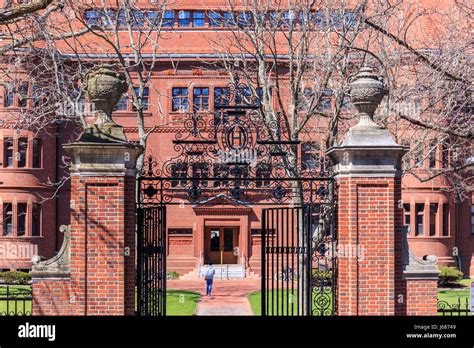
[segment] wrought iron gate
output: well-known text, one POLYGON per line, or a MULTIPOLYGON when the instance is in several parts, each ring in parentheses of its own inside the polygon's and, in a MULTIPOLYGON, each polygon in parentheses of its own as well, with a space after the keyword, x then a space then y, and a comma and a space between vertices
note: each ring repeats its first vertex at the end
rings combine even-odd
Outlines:
POLYGON ((163 204, 158 206, 139 207, 137 211, 138 218, 137 249, 138 253, 137 272, 138 312, 138 316, 164 316, 166 313, 166 208, 163 204))
POLYGON ((166 315, 166 206, 226 204, 263 207, 262 226, 262 265, 263 315, 330 315, 335 312, 335 260, 332 253, 335 243, 333 218, 334 214, 334 183, 331 177, 329 159, 322 154, 315 155, 304 165, 298 155, 303 152, 303 143, 291 138, 287 122, 279 113, 267 118, 262 113, 258 92, 234 78, 234 82, 221 90, 219 97, 214 99, 214 114, 191 113, 183 115, 183 124, 173 129, 175 136, 173 142, 175 153, 160 164, 151 156, 145 161, 138 180, 137 208, 138 218, 137 239, 138 243, 137 254, 138 315, 166 315))
POLYGON ((262 209, 262 245, 261 249, 262 257, 262 315, 267 316, 316 315, 334 315, 336 303, 335 292, 336 261, 334 255, 335 248, 332 204, 328 203, 315 205, 309 204, 300 207, 274 208, 262 209))

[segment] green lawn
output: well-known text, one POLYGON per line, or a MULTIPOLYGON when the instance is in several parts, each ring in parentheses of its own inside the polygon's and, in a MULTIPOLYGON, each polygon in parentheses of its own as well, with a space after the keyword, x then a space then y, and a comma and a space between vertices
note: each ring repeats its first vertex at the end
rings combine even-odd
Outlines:
MULTIPOLYGON (((273 311, 277 316, 277 303, 279 303, 278 315, 297 315, 297 306, 298 300, 297 291, 292 292, 294 301, 293 307, 290 303, 288 312, 287 310, 286 299, 287 290, 278 290, 278 297, 274 294, 273 302, 274 304, 273 311), (285 301, 281 301, 284 297, 285 301)), ((466 298, 469 302, 470 291, 469 288, 461 290, 438 290, 438 300, 445 301, 450 305, 458 304, 458 297, 461 301, 461 308, 465 308, 466 298)), ((248 294, 248 298, 254 315, 261 316, 261 291, 248 294)), ((322 295, 313 294, 313 303, 317 298, 323 299, 322 295)), ((330 295, 326 299, 330 299, 330 295)))
MULTIPOLYGON (((191 316, 195 314, 198 301, 200 297, 200 294, 196 292, 180 290, 167 290, 167 316, 191 316)), ((7 315, 7 311, 11 314, 15 313, 31 315, 31 300, 20 301, 16 301, 16 309, 15 306, 15 301, 10 301, 0 300, 0 316, 7 315)), ((9 287, 9 296, 31 296, 30 287, 28 286, 13 285, 9 287)), ((6 297, 6 287, 0 287, 0 298, 6 297)))
MULTIPOLYGON (((200 296, 200 294, 196 292, 184 290, 178 290, 166 289, 166 316, 191 316, 196 313, 196 309, 200 296)), ((135 293, 135 308, 137 308, 137 293, 135 293)))
POLYGON ((466 299, 468 299, 469 301, 470 291, 469 289, 464 289, 462 290, 439 290, 438 293, 438 299, 441 301, 445 301, 450 304, 453 304, 458 302, 458 298, 462 299, 461 300, 461 303, 464 304, 466 299))
MULTIPOLYGON (((273 298, 273 306, 269 305, 269 311, 275 315, 280 315, 289 316, 298 315, 298 290, 279 290, 273 292, 273 297, 270 293, 269 301, 272 301, 272 296, 273 298), (290 291, 292 296, 288 297, 288 291, 290 291)), ((328 308, 322 313, 325 315, 331 315, 332 301, 332 294, 328 293, 324 295, 313 293, 313 303, 324 303, 324 308, 328 308)), ((262 295, 261 290, 248 295, 248 299, 250 303, 254 315, 259 316, 261 315, 261 299, 262 295)), ((316 309, 313 304, 313 311, 316 309)))
POLYGON ((200 295, 199 293, 191 291, 179 290, 167 290, 166 311, 167 316, 191 316, 195 314, 198 301, 199 301, 200 295))
MULTIPOLYGON (((32 307, 31 300, 9 301, 4 300, 0 300, 0 316, 4 316, 8 314, 12 315, 14 314, 21 315, 25 314, 27 315, 31 315, 32 307)), ((23 297, 31 297, 31 291, 29 286, 15 285, 9 286, 9 290, 8 297, 14 297, 20 299, 23 297)), ((4 286, 0 286, 0 299, 7 297, 7 288, 4 286)))

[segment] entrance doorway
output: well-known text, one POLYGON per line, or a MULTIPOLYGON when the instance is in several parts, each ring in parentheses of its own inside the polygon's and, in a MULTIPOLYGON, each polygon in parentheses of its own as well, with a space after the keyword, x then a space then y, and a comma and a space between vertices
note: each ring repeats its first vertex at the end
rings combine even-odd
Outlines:
POLYGON ((205 247, 204 260, 205 264, 211 262, 214 264, 238 264, 239 246, 239 227, 229 226, 223 226, 221 227, 205 227, 204 244, 205 247))

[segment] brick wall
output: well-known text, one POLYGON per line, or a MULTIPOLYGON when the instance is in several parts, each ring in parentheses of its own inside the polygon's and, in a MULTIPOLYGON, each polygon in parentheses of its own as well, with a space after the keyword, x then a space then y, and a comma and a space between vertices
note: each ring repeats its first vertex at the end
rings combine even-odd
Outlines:
POLYGON ((32 309, 32 315, 37 316, 43 316, 50 315, 61 316, 74 315, 76 311, 74 301, 74 297, 71 296, 70 279, 42 279, 38 280, 33 280, 32 294, 33 298, 32 309))
POLYGON ((400 184, 399 179, 391 178, 357 178, 343 177, 339 179, 338 202, 338 309, 339 315, 395 315, 395 236, 401 226, 399 218, 400 212, 397 204, 397 198, 400 194, 400 184))
POLYGON ((415 315, 420 316, 437 315, 437 280, 427 280, 413 279, 406 281, 406 312, 403 314, 411 316, 415 315))
POLYGON ((121 176, 87 177, 81 177, 73 174, 72 181, 71 259, 71 285, 77 300, 78 315, 132 315, 134 311, 134 211, 134 181, 121 176))

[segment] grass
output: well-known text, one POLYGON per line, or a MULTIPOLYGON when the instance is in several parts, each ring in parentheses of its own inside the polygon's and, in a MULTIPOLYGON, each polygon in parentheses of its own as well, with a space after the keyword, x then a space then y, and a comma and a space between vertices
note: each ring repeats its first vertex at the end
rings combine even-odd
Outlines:
POLYGON ((191 291, 179 290, 167 290, 166 308, 167 316, 191 316, 195 314, 200 295, 199 293, 191 291))
MULTIPOLYGON (((269 300, 272 301, 273 296, 273 308, 269 304, 270 316, 273 310, 274 315, 280 315, 289 316, 298 315, 298 290, 275 290, 269 294, 269 300), (293 295, 287 299, 288 295, 293 295)), ((261 310, 262 292, 258 291, 248 295, 248 299, 250 303, 253 314, 257 316, 262 315, 261 310)), ((324 295, 313 293, 312 299, 313 303, 324 301, 325 304, 329 302, 329 309, 324 314, 330 316, 332 304, 332 294, 329 293, 324 295)))
MULTIPOLYGON (((181 290, 167 290, 167 300, 166 298, 167 312, 167 316, 191 316, 195 314, 198 301, 200 297, 200 294, 196 292, 181 290)), ((0 316, 17 313, 18 315, 23 314, 31 315, 32 307, 31 300, 19 301, 11 301, 0 300, 0 316), (15 306, 15 302, 16 302, 16 309, 15 306)), ((12 285, 9 288, 9 296, 20 298, 23 296, 31 296, 30 286, 12 285)), ((6 287, 1 286, 0 289, 0 299, 6 297, 6 287)))
MULTIPOLYGON (((184 290, 178 290, 166 289, 166 316, 193 316, 196 312, 197 304, 200 298, 200 294, 196 292, 184 290)), ((135 293, 135 307, 137 310, 137 293, 135 293)))
MULTIPOLYGON (((459 290, 447 290, 443 289, 438 291, 438 301, 446 301, 450 306, 458 303, 459 298, 461 302, 461 308, 465 308, 466 298, 469 304, 470 291, 469 288, 459 290)), ((276 309, 277 303, 280 303, 278 314, 281 315, 289 315, 287 316, 297 315, 298 301, 297 291, 293 291, 293 298, 295 301, 293 307, 290 305, 288 311, 286 302, 287 290, 278 290, 278 296, 274 294, 273 302, 274 304, 274 312, 276 316, 276 309)), ((250 303, 254 315, 259 316, 261 315, 261 290, 248 295, 248 299, 250 303)), ((321 295, 313 294, 313 303, 321 295)), ((470 285, 471 280, 467 279, 464 285, 470 285)))
MULTIPOLYGON (((191 291, 179 290, 167 290, 167 316, 191 316, 195 314, 200 295, 199 293, 191 291)), ((296 315, 298 306, 298 298, 296 289, 292 292, 294 303, 289 303, 288 310, 286 301, 287 295, 287 290, 279 290, 277 294, 273 298, 275 315, 277 304, 280 304, 278 313, 288 315, 296 315)), ((461 301, 463 306, 467 298, 469 302, 470 292, 469 287, 461 290, 452 290, 444 289, 438 291, 438 300, 445 301, 450 305, 458 304, 458 297, 461 301)), ((248 299, 250 303, 254 315, 261 316, 261 290, 248 295, 248 299)), ((10 295, 19 296, 30 296, 30 286, 15 285, 9 286, 10 295)), ((17 301, 17 306, 16 311, 20 314, 26 313, 31 315, 31 301, 17 301)), ((7 315, 7 306, 10 313, 15 311, 15 301, 0 301, 0 315, 7 315)), ((0 298, 6 296, 6 287, 0 286, 0 298)), ((465 286, 469 286, 472 280, 468 279, 464 279, 459 282, 465 286)), ((319 294, 313 294, 313 302, 318 299, 319 294)))
MULTIPOLYGON (((445 307, 446 309, 453 308, 459 308, 462 310, 466 310, 466 302, 468 311, 469 309, 469 303, 470 291, 469 289, 457 290, 448 290, 444 289, 438 291, 438 301, 444 301, 449 305, 445 307)), ((438 310, 438 316, 445 315, 451 315, 451 313, 443 313, 438 310)), ((452 313, 452 315, 457 315, 456 313, 452 313)), ((473 315, 471 312, 467 315, 473 315)), ((441 302, 440 305, 444 306, 441 302)), ((438 308, 443 308, 442 306, 438 308)), ((461 315, 466 315, 465 313, 461 315)))
MULTIPOLYGON (((13 297, 19 299, 15 301, 0 300, 0 316, 11 315, 15 314, 20 315, 31 315, 32 309, 32 305, 31 300, 20 300, 23 297, 31 297, 31 286, 14 285, 9 286, 9 290, 8 297, 13 297)), ((7 290, 6 286, 0 286, 0 299, 5 298, 7 295, 7 290)))
POLYGON ((467 298, 469 302, 470 290, 468 289, 464 289, 462 290, 439 290, 438 293, 438 300, 442 301, 446 301, 447 303, 451 305, 457 303, 458 303, 458 298, 462 299, 461 300, 461 304, 464 304, 467 298))

